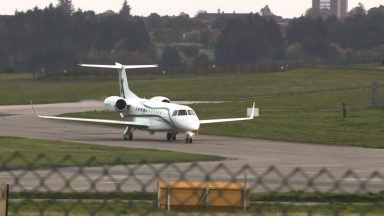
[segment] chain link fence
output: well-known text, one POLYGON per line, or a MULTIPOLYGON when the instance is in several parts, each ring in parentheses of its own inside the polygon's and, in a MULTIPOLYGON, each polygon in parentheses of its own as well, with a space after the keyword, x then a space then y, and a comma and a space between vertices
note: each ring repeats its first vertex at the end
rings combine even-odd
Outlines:
POLYGON ((325 168, 308 171, 300 167, 289 169, 272 166, 266 169, 254 168, 250 165, 239 166, 235 168, 220 162, 150 164, 145 162, 134 164, 124 164, 123 158, 116 158, 116 165, 103 166, 97 163, 97 157, 92 157, 85 163, 77 163, 75 159, 69 155, 59 159, 52 160, 52 156, 41 154, 31 160, 19 153, 13 153, 10 157, 1 159, 0 170, 0 181, 9 185, 9 196, 8 215, 190 215, 344 215, 384 215, 384 176, 382 172, 376 171, 369 173, 361 174, 351 170, 336 174, 325 168))

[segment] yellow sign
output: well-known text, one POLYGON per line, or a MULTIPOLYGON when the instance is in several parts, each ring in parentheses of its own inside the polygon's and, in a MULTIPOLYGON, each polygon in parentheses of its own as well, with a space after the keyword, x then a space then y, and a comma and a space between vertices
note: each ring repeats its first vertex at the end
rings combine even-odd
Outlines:
POLYGON ((7 195, 8 191, 7 184, 0 183, 0 216, 7 216, 7 203, 8 193, 7 195))

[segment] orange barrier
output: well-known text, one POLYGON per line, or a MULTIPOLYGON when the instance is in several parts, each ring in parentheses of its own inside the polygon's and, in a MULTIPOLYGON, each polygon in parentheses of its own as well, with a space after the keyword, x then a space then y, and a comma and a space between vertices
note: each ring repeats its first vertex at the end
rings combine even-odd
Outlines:
POLYGON ((232 182, 211 182, 207 183, 203 182, 158 182, 158 208, 160 209, 164 208, 168 210, 172 207, 204 208, 237 208, 246 210, 250 205, 250 197, 249 188, 246 183, 232 182))

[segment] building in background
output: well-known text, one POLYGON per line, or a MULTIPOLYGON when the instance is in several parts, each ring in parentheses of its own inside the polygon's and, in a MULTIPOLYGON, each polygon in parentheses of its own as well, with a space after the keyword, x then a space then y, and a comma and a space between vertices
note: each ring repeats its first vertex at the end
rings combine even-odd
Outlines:
POLYGON ((337 17, 341 19, 343 19, 347 16, 348 10, 348 0, 331 0, 331 6, 330 4, 331 13, 332 15, 337 17))
MULTIPOLYGON (((201 20, 201 21, 210 25, 214 23, 216 19, 221 18, 231 19, 232 18, 245 17, 255 13, 237 13, 234 11, 231 13, 227 13, 219 9, 218 9, 217 13, 209 13, 206 11, 200 11, 196 16, 197 19, 201 20)), ((261 9, 259 13, 261 16, 268 17, 273 19, 281 26, 287 26, 289 22, 292 19, 283 18, 282 16, 278 16, 274 14, 271 10, 267 4, 265 7, 261 9)))
POLYGON ((348 0, 312 0, 312 16, 316 18, 321 17, 325 18, 331 16, 336 16, 336 17, 341 19, 345 18, 348 12, 348 0))

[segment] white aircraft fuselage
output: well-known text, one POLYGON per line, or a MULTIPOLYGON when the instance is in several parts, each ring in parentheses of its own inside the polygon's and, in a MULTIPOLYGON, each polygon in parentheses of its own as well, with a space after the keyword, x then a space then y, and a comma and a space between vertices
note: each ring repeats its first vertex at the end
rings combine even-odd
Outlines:
POLYGON ((159 96, 149 99, 131 99, 125 100, 127 106, 122 110, 115 108, 116 100, 124 100, 122 97, 113 96, 106 99, 104 102, 106 108, 111 111, 116 111, 120 113, 123 118, 132 118, 129 120, 147 125, 147 127, 141 129, 151 132, 170 132, 183 133, 190 132, 197 133, 200 127, 199 119, 193 109, 187 106, 173 103, 167 98, 159 96))

